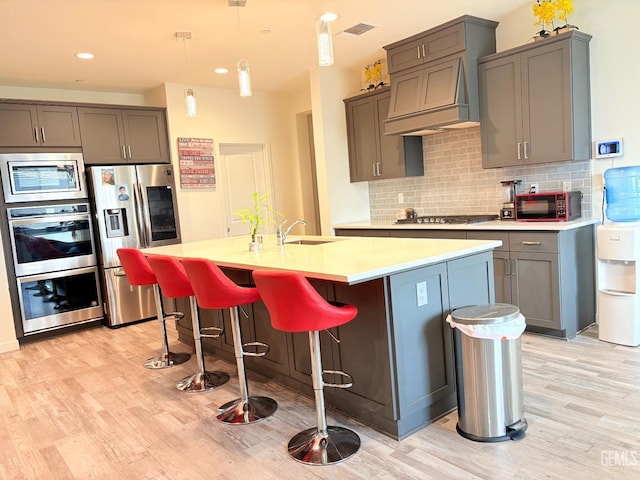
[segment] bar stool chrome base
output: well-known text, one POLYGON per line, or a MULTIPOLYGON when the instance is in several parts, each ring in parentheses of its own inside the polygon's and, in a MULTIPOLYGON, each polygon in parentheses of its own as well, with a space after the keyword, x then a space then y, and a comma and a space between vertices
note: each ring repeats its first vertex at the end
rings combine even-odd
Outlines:
POLYGON ((200 392, 214 389, 226 383, 230 378, 228 374, 224 372, 218 371, 213 372, 205 371, 204 373, 198 372, 177 382, 176 386, 178 390, 189 392, 200 392))
POLYGON ((245 401, 240 398, 228 402, 217 409, 217 419, 224 423, 233 424, 249 424, 259 422, 271 416, 277 409, 277 402, 269 397, 257 396, 251 396, 245 401))
POLYGON ((319 465, 328 465, 342 462, 358 451, 361 443, 358 435, 351 430, 343 427, 335 426, 328 426, 326 435, 324 435, 316 428, 310 428, 295 435, 288 443, 288 453, 295 460, 304 464, 319 465))
POLYGON ((177 353, 169 352, 168 355, 160 355, 149 359, 144 362, 144 367, 150 369, 160 369, 167 368, 187 362, 191 357, 191 355, 187 353, 177 353))

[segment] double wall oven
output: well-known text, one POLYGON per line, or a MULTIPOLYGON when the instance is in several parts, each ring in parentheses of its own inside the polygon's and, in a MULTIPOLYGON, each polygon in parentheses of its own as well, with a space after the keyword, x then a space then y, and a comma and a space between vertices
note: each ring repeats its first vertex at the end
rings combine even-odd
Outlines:
POLYGON ((95 244, 87 192, 84 179, 84 167, 81 154, 38 154, 0 154, 0 163, 11 256, 10 262, 15 272, 22 331, 25 336, 78 323, 96 320, 103 317, 95 244))

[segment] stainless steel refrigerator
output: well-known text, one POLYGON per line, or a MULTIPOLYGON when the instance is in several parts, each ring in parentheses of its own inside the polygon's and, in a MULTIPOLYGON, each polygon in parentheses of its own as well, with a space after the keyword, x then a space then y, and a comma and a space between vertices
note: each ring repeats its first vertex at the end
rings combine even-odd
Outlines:
POLYGON ((136 287, 129 284, 116 252, 121 247, 142 248, 181 243, 173 167, 166 164, 142 165, 131 165, 93 166, 88 169, 88 178, 97 234, 98 252, 100 262, 106 325, 112 327, 157 317, 152 287, 136 287))

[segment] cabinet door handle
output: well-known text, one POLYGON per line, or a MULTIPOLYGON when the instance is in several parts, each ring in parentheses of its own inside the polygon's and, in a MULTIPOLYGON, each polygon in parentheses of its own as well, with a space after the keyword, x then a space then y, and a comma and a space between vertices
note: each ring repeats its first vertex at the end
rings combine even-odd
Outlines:
POLYGON ((45 131, 44 127, 40 127, 40 128, 42 143, 46 143, 46 140, 45 131))
POLYGON ((127 147, 129 159, 132 159, 131 148, 129 144, 127 147))
POLYGON ((517 145, 517 159, 519 160, 523 159, 521 157, 521 142, 518 142, 517 145))
POLYGON ((421 58, 420 47, 421 46, 417 46, 417 59, 420 59, 421 58))
POLYGON ((372 163, 372 167, 373 173, 372 171, 374 178, 376 175, 376 164, 374 163, 372 163))
POLYGON ((126 154, 125 145, 120 146, 122 147, 122 155, 123 159, 126 159, 127 158, 126 154))
POLYGON ((33 128, 34 132, 34 139, 35 143, 39 143, 38 132, 37 127, 35 127, 33 128))
POLYGON ((422 43, 422 57, 425 58, 426 58, 425 47, 424 43, 423 45, 422 43))
POLYGON ((380 166, 380 162, 377 162, 376 164, 376 168, 377 176, 381 176, 380 166))
POLYGON ((527 149, 528 142, 525 141, 524 144, 524 158, 527 159, 528 159, 528 147, 527 149))
POLYGON ((507 258, 508 259, 504 259, 505 261, 505 276, 510 276, 511 274, 511 260, 507 258))
POLYGON ((541 246, 542 244, 542 242, 536 241, 521 241, 522 245, 533 246, 541 246))

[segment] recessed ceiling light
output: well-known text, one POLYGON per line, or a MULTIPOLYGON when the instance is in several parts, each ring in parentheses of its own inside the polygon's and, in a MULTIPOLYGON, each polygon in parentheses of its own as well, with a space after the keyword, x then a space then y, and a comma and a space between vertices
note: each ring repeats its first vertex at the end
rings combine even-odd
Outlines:
POLYGON ((219 67, 214 69, 214 72, 218 74, 226 74, 228 73, 228 69, 223 67, 219 67))
POLYGON ((81 52, 83 53, 77 53, 76 56, 77 58, 84 59, 92 59, 96 56, 94 54, 85 52, 81 52))
POLYGON ((338 14, 331 12, 326 12, 320 16, 320 20, 324 21, 325 22, 330 22, 334 21, 338 18, 338 14))

